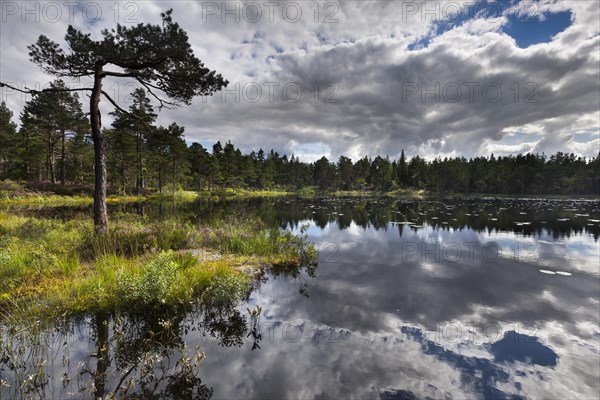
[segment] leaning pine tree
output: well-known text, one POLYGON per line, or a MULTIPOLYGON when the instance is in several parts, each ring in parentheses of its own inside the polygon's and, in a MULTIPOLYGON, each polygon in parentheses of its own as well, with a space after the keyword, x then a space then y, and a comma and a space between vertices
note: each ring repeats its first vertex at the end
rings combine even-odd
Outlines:
MULTIPOLYGON (((42 35, 38 38, 37 43, 29 46, 31 60, 49 74, 61 77, 93 77, 93 87, 67 89, 71 91, 81 90, 90 92, 90 120, 94 151, 95 180, 94 189, 94 205, 93 209, 95 232, 101 234, 107 232, 107 220, 106 197, 107 188, 105 150, 105 138, 102 129, 99 105, 102 95, 121 112, 127 113, 102 88, 102 81, 106 76, 133 79, 148 91, 160 103, 160 108, 190 104, 193 97, 198 95, 209 96, 229 84, 221 75, 209 69, 194 55, 186 33, 171 17, 172 10, 161 13, 162 25, 140 24, 128 27, 117 24, 116 29, 102 31, 102 40, 92 40, 91 34, 85 34, 69 25, 65 39, 70 49, 66 52, 57 43, 42 35)), ((32 95, 39 94, 39 91, 29 90, 32 95)))

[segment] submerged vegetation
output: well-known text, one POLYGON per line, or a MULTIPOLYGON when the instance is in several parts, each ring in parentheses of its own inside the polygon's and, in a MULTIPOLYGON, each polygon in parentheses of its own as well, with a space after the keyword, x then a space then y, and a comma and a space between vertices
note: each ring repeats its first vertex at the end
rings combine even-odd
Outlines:
POLYGON ((19 311, 21 317, 39 315, 50 317, 66 314, 109 312, 117 310, 138 311, 168 307, 175 308, 188 308, 195 303, 227 296, 239 299, 252 281, 252 273, 262 266, 287 263, 297 265, 314 262, 313 250, 303 236, 297 236, 288 231, 268 228, 257 219, 243 219, 232 217, 210 224, 197 225, 174 218, 158 222, 128 215, 116 216, 108 234, 95 236, 90 219, 82 217, 64 221, 52 219, 11 214, 0 211, 0 303, 6 314, 19 311))

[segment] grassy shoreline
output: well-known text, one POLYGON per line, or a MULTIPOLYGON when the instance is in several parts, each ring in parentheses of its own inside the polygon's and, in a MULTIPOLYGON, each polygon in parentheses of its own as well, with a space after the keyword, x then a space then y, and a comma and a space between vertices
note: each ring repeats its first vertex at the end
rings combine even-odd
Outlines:
MULTIPOLYGON (((144 195, 131 195, 119 196, 115 195, 107 197, 107 203, 127 203, 160 200, 191 201, 206 198, 218 199, 223 198, 239 198, 262 197, 289 196, 294 194, 293 192, 283 191, 251 191, 246 190, 237 192, 225 191, 208 192, 180 191, 174 193, 160 193, 144 195)), ((37 193, 39 194, 15 195, 17 196, 0 195, 0 205, 37 205, 48 206, 71 205, 91 205, 94 198, 90 195, 60 195, 48 193, 37 193)))
MULTIPOLYGON (((387 192, 364 190, 335 191, 323 190, 313 187, 308 187, 296 190, 271 189, 265 190, 223 188, 211 191, 204 190, 200 191, 181 190, 176 192, 148 193, 141 195, 120 195, 112 194, 107 199, 107 203, 128 203, 150 201, 166 201, 189 202, 201 199, 212 199, 216 200, 238 198, 294 196, 303 197, 344 197, 361 198, 384 197, 413 200, 451 198, 488 198, 511 199, 590 199, 595 200, 600 199, 600 193, 593 195, 529 194, 507 194, 436 192, 427 190, 407 189, 399 189, 387 192)), ((0 181, 0 206, 22 205, 59 206, 78 206, 91 205, 93 201, 90 188, 63 186, 57 184, 27 185, 9 181, 0 181)))
POLYGON ((92 222, 83 217, 67 221, 21 216, 0 211, 0 313, 10 319, 16 315, 21 319, 40 317, 51 319, 61 315, 122 311, 140 311, 169 308, 185 308, 198 302, 237 298, 252 284, 255 274, 265 267, 275 265, 299 266, 314 262, 314 250, 304 237, 264 226, 257 220, 232 218, 207 225, 195 225, 175 219, 157 222, 141 221, 130 216, 122 216, 113 220, 108 235, 94 238, 92 222))

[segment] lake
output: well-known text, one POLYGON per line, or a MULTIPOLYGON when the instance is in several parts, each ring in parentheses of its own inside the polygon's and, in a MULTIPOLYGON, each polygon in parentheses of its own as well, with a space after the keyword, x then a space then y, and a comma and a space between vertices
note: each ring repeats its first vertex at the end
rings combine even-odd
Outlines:
MULTIPOLYGON (((145 398, 281 399, 343 398, 392 399, 444 398, 597 398, 600 388, 600 202, 587 200, 463 199, 404 201, 385 198, 317 198, 276 197, 214 202, 203 200, 187 204, 141 204, 111 205, 111 212, 144 214, 149 218, 163 218, 174 213, 195 223, 232 214, 258 216, 268 224, 297 232, 308 223, 307 235, 319 252, 318 265, 298 270, 269 269, 259 275, 245 303, 207 305, 185 315, 91 317, 57 322, 55 329, 43 331, 35 340, 23 338, 21 363, 12 368, 1 362, 0 379, 13 387, 2 386, 1 398, 11 398, 19 385, 34 398, 88 398, 117 391, 118 397, 145 398), (100 351, 108 354, 107 361, 97 362, 100 351), (43 372, 32 377, 31 371, 42 368, 43 372)), ((91 213, 87 208, 59 208, 55 209, 19 209, 14 212, 67 219, 80 213, 91 213)), ((3 338, 11 337, 18 348, 21 333, 2 328, 3 338)))

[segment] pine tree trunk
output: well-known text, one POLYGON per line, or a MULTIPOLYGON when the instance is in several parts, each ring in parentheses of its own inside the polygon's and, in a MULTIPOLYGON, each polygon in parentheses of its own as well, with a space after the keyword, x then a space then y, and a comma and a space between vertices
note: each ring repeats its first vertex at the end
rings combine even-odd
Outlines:
POLYGON ((198 178, 197 185, 198 191, 201 191, 202 189, 202 185, 201 170, 202 169, 198 168, 198 178))
POLYGON ((139 131, 137 134, 137 172, 136 187, 136 191, 137 195, 141 195, 144 185, 143 171, 142 154, 142 135, 139 131))
POLYGON ((50 133, 48 133, 47 138, 47 145, 46 164, 45 177, 47 181, 50 177, 50 133))
POLYGON ((84 182, 84 177, 83 170, 84 172, 83 163, 83 156, 82 156, 79 161, 80 169, 80 183, 83 184, 84 182))
POLYGON ((90 105, 90 113, 92 136, 94 147, 94 203, 93 208, 95 235, 105 234, 108 230, 106 199, 107 184, 106 177, 105 142, 105 138, 101 129, 101 118, 99 106, 102 84, 102 65, 96 67, 94 79, 94 85, 91 96, 90 105))
POLYGON ((163 189, 162 178, 162 169, 160 165, 159 164, 158 171, 158 175, 159 193, 163 194, 162 193, 163 189))
POLYGON ((172 164, 172 174, 173 190, 172 188, 173 196, 174 196, 176 192, 176 164, 175 159, 174 157, 172 164))
POLYGON ((121 187, 122 195, 125 196, 126 194, 126 168, 125 157, 123 154, 121 157, 120 174, 121 172, 121 183, 122 189, 121 187))
POLYGON ((62 134, 61 139, 61 185, 65 185, 66 180, 66 176, 65 159, 66 159, 65 152, 65 132, 64 130, 60 133, 62 134))
POLYGON ((52 184, 56 184, 55 165, 54 143, 52 140, 51 134, 49 132, 48 137, 48 147, 49 157, 48 162, 49 160, 50 177, 52 184))

